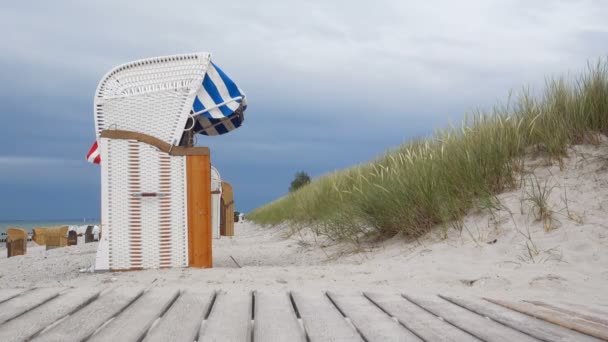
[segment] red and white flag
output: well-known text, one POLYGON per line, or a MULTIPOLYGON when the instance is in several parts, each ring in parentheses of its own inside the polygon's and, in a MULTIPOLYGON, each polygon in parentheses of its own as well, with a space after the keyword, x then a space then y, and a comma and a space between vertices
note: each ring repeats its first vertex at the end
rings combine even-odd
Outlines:
POLYGON ((86 157, 88 162, 96 164, 100 164, 101 159, 100 155, 100 151, 96 140, 95 142, 90 149, 86 157))

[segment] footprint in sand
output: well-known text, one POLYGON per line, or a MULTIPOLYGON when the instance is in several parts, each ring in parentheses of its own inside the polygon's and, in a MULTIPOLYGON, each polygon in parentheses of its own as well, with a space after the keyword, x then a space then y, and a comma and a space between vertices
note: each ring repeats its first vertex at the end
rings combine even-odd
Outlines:
POLYGON ((516 270, 522 267, 521 263, 516 262, 512 261, 501 261, 503 262, 499 262, 496 264, 499 268, 504 269, 516 270))
POLYGON ((548 274, 543 276, 533 278, 529 283, 530 286, 535 288, 552 289, 556 289, 563 290, 567 289, 567 279, 557 275, 552 274, 548 274))
POLYGON ((504 288, 512 283, 507 279, 499 276, 487 276, 476 279, 464 280, 466 279, 460 280, 461 283, 468 287, 482 288, 487 289, 504 288))

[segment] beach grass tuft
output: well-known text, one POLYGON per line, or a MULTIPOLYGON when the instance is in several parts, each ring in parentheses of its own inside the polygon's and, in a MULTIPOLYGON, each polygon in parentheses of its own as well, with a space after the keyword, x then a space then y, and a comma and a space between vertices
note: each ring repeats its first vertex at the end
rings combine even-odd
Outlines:
MULTIPOLYGON (((547 80, 544 92, 534 97, 529 89, 524 89, 519 96, 510 99, 507 104, 488 111, 478 111, 464 118, 461 126, 438 130, 432 138, 407 142, 372 161, 320 177, 302 188, 257 209, 248 214, 247 218, 257 223, 272 225, 287 222, 309 225, 318 234, 340 241, 355 241, 364 235, 390 236, 399 233, 409 237, 418 237, 437 225, 449 226, 453 222, 458 222, 473 207, 495 203, 495 194, 518 186, 517 172, 522 170, 522 159, 525 155, 536 154, 551 161, 561 161, 571 144, 593 144, 600 141, 600 134, 608 135, 608 59, 603 59, 591 65, 582 75, 569 79, 563 77, 547 80)), ((531 200, 537 199, 540 213, 547 187, 538 187, 539 193, 531 194, 531 200)))

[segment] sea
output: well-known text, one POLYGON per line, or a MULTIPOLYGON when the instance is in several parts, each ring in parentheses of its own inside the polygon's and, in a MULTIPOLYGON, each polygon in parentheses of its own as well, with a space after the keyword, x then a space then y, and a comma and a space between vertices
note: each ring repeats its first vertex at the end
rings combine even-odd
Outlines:
POLYGON ((99 225, 99 219, 84 219, 73 219, 51 220, 0 220, 0 233, 5 233, 7 228, 20 228, 24 229, 29 232, 32 232, 32 229, 38 227, 45 227, 71 225, 79 226, 84 225, 99 225))

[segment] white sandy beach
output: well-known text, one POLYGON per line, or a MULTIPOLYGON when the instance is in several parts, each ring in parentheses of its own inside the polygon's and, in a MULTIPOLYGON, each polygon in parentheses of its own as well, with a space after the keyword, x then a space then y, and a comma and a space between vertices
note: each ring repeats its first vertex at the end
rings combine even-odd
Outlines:
POLYGON ((362 246, 363 251, 356 251, 352 245, 335 244, 313 239, 309 233, 287 235, 287 227, 264 228, 248 222, 235 224, 236 237, 213 241, 214 269, 178 269, 107 273, 92 273, 87 271, 94 262, 96 243, 46 251, 43 247, 28 247, 28 255, 7 259, 3 249, 0 261, 0 287, 95 286, 138 285, 173 286, 230 290, 301 290, 375 291, 466 294, 518 299, 547 299, 553 302, 579 303, 608 311, 608 144, 605 140, 600 146, 576 146, 570 150, 570 158, 564 160, 563 169, 556 163, 549 165, 541 158, 526 161, 526 170, 534 173, 542 185, 547 180, 552 187, 549 203, 553 212, 553 230, 545 232, 542 222, 536 221, 529 203, 524 201, 522 207, 523 188, 497 196, 505 208, 491 213, 487 209, 474 211, 466 217, 462 233, 450 228, 447 238, 442 237, 439 229, 416 241, 405 241, 400 235, 381 243, 362 246), (526 246, 528 230, 536 250, 531 255, 526 246), (231 258, 241 264, 240 269, 231 258))

